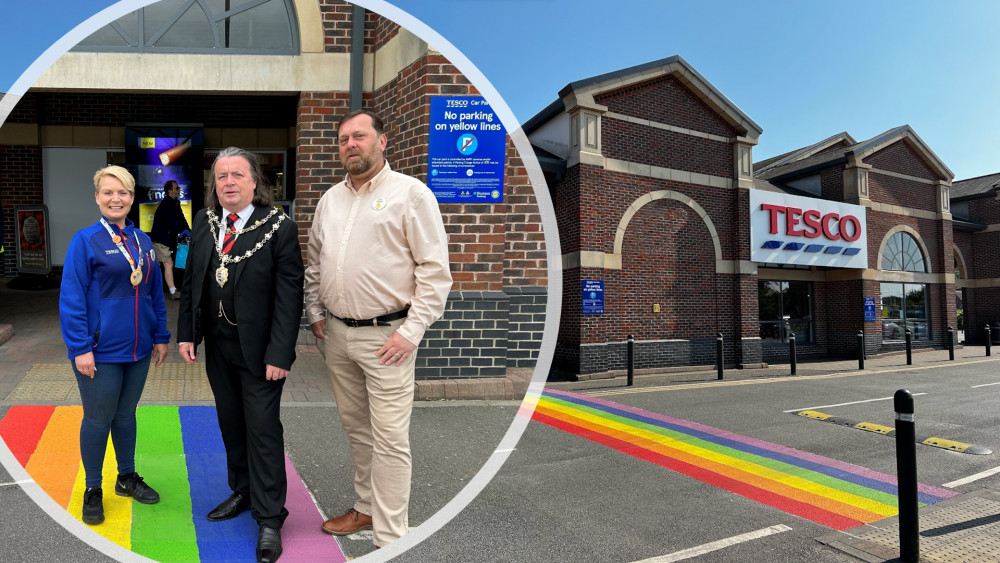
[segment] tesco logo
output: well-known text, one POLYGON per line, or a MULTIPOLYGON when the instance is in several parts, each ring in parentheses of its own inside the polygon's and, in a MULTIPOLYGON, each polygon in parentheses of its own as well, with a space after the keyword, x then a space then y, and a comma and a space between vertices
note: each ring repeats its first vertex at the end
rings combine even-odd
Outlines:
POLYGON ((863 232, 861 221, 854 215, 846 214, 842 215, 836 212, 823 213, 816 209, 805 209, 768 203, 761 203, 760 209, 769 213, 769 231, 772 235, 781 233, 788 236, 798 236, 814 239, 822 236, 833 241, 842 240, 848 242, 853 242, 859 239, 863 232))

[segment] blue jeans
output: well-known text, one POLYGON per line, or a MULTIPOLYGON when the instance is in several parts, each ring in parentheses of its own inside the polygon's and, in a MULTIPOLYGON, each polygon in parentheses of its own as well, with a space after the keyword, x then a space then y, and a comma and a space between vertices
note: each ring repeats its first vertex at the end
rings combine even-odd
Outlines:
POLYGON ((76 376, 84 412, 80 432, 80 450, 86 477, 86 487, 100 487, 102 483, 102 472, 109 433, 115 450, 119 474, 126 475, 135 471, 134 459, 137 429, 135 413, 147 376, 151 355, 137 361, 128 363, 96 363, 96 375, 92 379, 76 370, 75 363, 70 361, 76 376))

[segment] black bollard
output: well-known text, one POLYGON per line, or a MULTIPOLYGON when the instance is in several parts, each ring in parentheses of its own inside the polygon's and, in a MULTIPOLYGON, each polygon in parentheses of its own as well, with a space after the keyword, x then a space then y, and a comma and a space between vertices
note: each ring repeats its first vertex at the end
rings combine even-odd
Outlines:
POLYGON ((633 335, 628 335, 627 340, 627 386, 633 386, 634 368, 634 340, 633 335))
POLYGON ((906 365, 912 365, 912 331, 908 327, 905 331, 906 358, 906 365))
POLYGON ((864 335, 863 331, 859 331, 857 337, 857 348, 858 358, 859 370, 864 370, 865 368, 864 340, 864 335))
POLYGON ((987 324, 985 328, 986 335, 985 344, 985 354, 987 357, 991 356, 991 330, 989 325, 987 324))
POLYGON ((722 333, 720 332, 717 337, 716 355, 717 357, 717 380, 723 380, 724 376, 724 359, 723 350, 724 338, 722 333))
POLYGON ((919 539, 918 494, 914 413, 914 403, 912 395, 908 390, 900 389, 894 395, 894 403, 896 422, 895 436, 896 440, 900 549, 900 561, 905 562, 919 562, 919 539))
POLYGON ((949 353, 949 360, 952 361, 954 360, 954 353, 955 333, 953 328, 949 326, 947 329, 947 345, 949 353))
POLYGON ((790 364, 790 375, 795 376, 797 371, 796 360, 796 338, 794 333, 791 329, 789 324, 788 326, 789 342, 790 364))

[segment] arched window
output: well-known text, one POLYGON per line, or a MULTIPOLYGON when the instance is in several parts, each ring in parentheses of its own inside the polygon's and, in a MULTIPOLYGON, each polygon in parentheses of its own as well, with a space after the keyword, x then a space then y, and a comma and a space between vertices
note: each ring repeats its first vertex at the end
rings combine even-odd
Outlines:
POLYGON ((893 234, 887 242, 882 254, 882 270, 889 270, 925 273, 927 271, 925 261, 919 245, 911 234, 901 231, 893 234))
POLYGON ((292 0, 161 0, 155 3, 128 14, 100 29, 73 47, 74 51, 238 54, 262 54, 291 55, 298 54, 299 44, 292 0))
MULTIPOLYGON (((903 340, 906 330, 910 330, 914 339, 929 339, 927 285, 922 283, 881 282, 880 286, 882 309, 882 340, 903 340)), ((927 273, 926 261, 920 246, 912 235, 906 232, 900 231, 890 236, 882 253, 882 270, 888 270, 922 273, 927 273)))

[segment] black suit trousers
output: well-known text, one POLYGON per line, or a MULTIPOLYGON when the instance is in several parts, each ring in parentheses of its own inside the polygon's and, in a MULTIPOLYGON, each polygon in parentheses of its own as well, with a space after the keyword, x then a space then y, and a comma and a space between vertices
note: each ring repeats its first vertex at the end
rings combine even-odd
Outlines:
POLYGON ((244 361, 236 329, 222 321, 216 330, 209 330, 205 336, 206 368, 211 388, 215 397, 218 420, 226 451, 229 485, 234 492, 250 493, 253 517, 259 523, 279 530, 288 514, 285 508, 287 485, 284 456, 283 429, 279 414, 280 401, 284 379, 269 382, 261 369, 251 370, 244 361))

